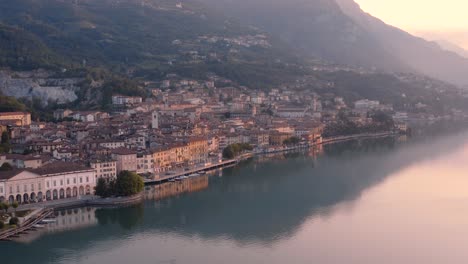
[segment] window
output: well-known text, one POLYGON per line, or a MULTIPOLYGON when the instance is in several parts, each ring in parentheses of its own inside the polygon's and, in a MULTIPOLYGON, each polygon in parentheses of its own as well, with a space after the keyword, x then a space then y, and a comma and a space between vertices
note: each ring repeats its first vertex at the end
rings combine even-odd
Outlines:
POLYGON ((3 193, 3 187, 0 187, 0 193, 3 193))
POLYGON ((83 182, 81 176, 80 179, 80 183, 82 183, 83 182))
POLYGON ((31 191, 34 191, 34 184, 31 184, 31 191))
POLYGON ((41 183, 38 183, 38 190, 41 191, 41 183))
POLYGON ((10 194, 14 193, 13 192, 13 188, 14 187, 10 186, 10 194))
POLYGON ((86 177, 86 182, 89 182, 89 177, 86 177))
POLYGON ((73 181, 74 184, 76 184, 76 178, 74 178, 73 181))
POLYGON ((63 180, 60 180, 60 186, 63 186, 63 180))
POLYGON ((56 185, 56 181, 54 179, 53 184, 54 188, 56 185))
POLYGON ((19 185, 15 186, 17 187, 17 193, 21 192, 20 191, 20 186, 19 185))
POLYGON ((51 187, 50 186, 50 185, 49 181, 46 182, 47 188, 51 187))
POLYGON ((68 178, 67 180, 67 185, 71 184, 70 183, 70 180, 68 178))

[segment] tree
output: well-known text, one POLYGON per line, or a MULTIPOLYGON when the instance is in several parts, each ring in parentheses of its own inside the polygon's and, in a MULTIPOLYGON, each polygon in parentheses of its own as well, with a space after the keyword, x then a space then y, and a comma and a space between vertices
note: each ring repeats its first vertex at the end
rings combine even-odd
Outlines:
POLYGON ((10 218, 9 223, 11 225, 13 225, 18 226, 19 224, 19 218, 15 217, 11 217, 13 218, 10 218))
POLYGON ((4 144, 8 144, 10 143, 10 139, 9 135, 7 131, 4 131, 1 136, 1 143, 4 144))
POLYGON ((118 175, 117 180, 115 186, 116 184, 116 190, 118 195, 125 196, 129 196, 134 195, 143 191, 144 187, 144 182, 142 178, 138 174, 131 172, 127 171, 123 171, 118 175))
POLYGON ((234 152, 231 146, 226 147, 223 151, 223 157, 226 159, 233 159, 235 156, 234 152))
POLYGON ((101 178, 99 178, 97 184, 95 188, 95 193, 97 196, 104 197, 108 197, 109 195, 109 188, 107 183, 105 179, 101 178))
POLYGON ((1 203, 0 204, 0 210, 4 210, 5 213, 8 213, 8 210, 10 206, 8 203, 3 202, 1 203))
POLYGON ((17 209, 19 205, 17 201, 13 202, 11 206, 14 208, 16 214, 16 209, 17 209))
POLYGON ((232 159, 244 151, 251 151, 254 149, 253 148, 250 144, 244 143, 236 143, 228 146, 223 150, 223 157, 226 159, 232 159))
POLYGON ((8 171, 13 170, 13 168, 9 163, 5 163, 0 167, 0 171, 8 171))

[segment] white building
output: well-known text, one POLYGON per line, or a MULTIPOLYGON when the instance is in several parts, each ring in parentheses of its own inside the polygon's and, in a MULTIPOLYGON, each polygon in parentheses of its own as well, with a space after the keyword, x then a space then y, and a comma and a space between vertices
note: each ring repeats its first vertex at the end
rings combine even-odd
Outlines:
POLYGON ((142 97, 134 96, 129 96, 116 95, 112 96, 112 104, 115 105, 126 105, 141 104, 143 101, 142 97))
POLYGON ((380 103, 379 101, 376 101, 365 99, 357 101, 353 104, 355 105, 355 109, 360 110, 366 110, 375 109, 379 107, 380 103))
POLYGON ((56 162, 37 169, 18 170, 3 172, 0 173, 0 185, 3 189, 2 195, 0 195, 0 200, 6 200, 11 203, 15 201, 19 203, 33 203, 39 201, 64 199, 74 197, 81 195, 90 195, 94 193, 94 189, 96 185, 95 173, 93 169, 84 167, 78 164, 63 162, 56 162))

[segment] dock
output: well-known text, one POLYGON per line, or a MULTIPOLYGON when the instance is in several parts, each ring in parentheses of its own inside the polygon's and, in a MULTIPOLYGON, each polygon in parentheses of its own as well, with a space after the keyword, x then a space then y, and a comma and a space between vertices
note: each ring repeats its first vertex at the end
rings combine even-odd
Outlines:
POLYGON ((160 177, 153 179, 145 179, 145 185, 153 185, 162 183, 179 177, 197 173, 204 171, 208 171, 226 167, 231 166, 236 164, 241 160, 247 158, 245 157, 239 157, 241 158, 227 160, 220 162, 208 165, 201 167, 194 168, 187 170, 172 173, 168 175, 163 175, 160 177))
POLYGON ((29 219, 23 223, 22 223, 20 227, 9 230, 7 230, 4 232, 0 234, 0 241, 10 241, 12 237, 13 238, 18 237, 19 235, 27 233, 27 231, 32 230, 34 229, 34 225, 38 224, 46 218, 52 215, 53 215, 54 210, 52 209, 44 209, 36 216, 29 219))

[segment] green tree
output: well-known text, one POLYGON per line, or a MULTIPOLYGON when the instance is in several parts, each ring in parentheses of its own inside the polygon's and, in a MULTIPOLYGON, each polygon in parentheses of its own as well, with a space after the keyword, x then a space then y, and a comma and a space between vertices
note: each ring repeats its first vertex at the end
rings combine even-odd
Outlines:
POLYGON ((105 179, 101 178, 99 178, 97 184, 95 188, 95 193, 97 196, 104 197, 108 197, 109 195, 109 187, 105 179))
POLYGON ((117 180, 115 186, 116 184, 116 192, 118 195, 125 196, 130 196, 141 192, 144 188, 144 182, 142 177, 135 173, 127 171, 123 171, 118 175, 117 180))
POLYGON ((5 163, 0 167, 0 171, 8 171, 13 170, 13 168, 10 164, 6 162, 7 163, 5 163))
POLYGON ((4 202, 0 203, 0 210, 4 210, 5 213, 8 213, 8 210, 10 206, 8 203, 4 202))
POLYGON ((1 136, 1 143, 4 144, 10 144, 10 139, 9 135, 7 131, 4 131, 1 136))
POLYGON ((223 151, 223 157, 226 159, 233 159, 235 156, 235 154, 233 150, 232 146, 230 146, 226 147, 223 151))
POLYGON ((9 223, 11 225, 13 225, 18 226, 19 224, 19 218, 15 217, 11 217, 13 218, 10 218, 9 223))
POLYGON ((11 206, 14 208, 15 213, 16 213, 16 209, 19 207, 19 203, 16 201, 14 202, 13 202, 11 206))
POLYGON ((232 159, 239 155, 240 154, 245 151, 251 151, 254 149, 253 148, 250 144, 244 143, 236 143, 228 146, 223 150, 223 157, 226 159, 232 159))

